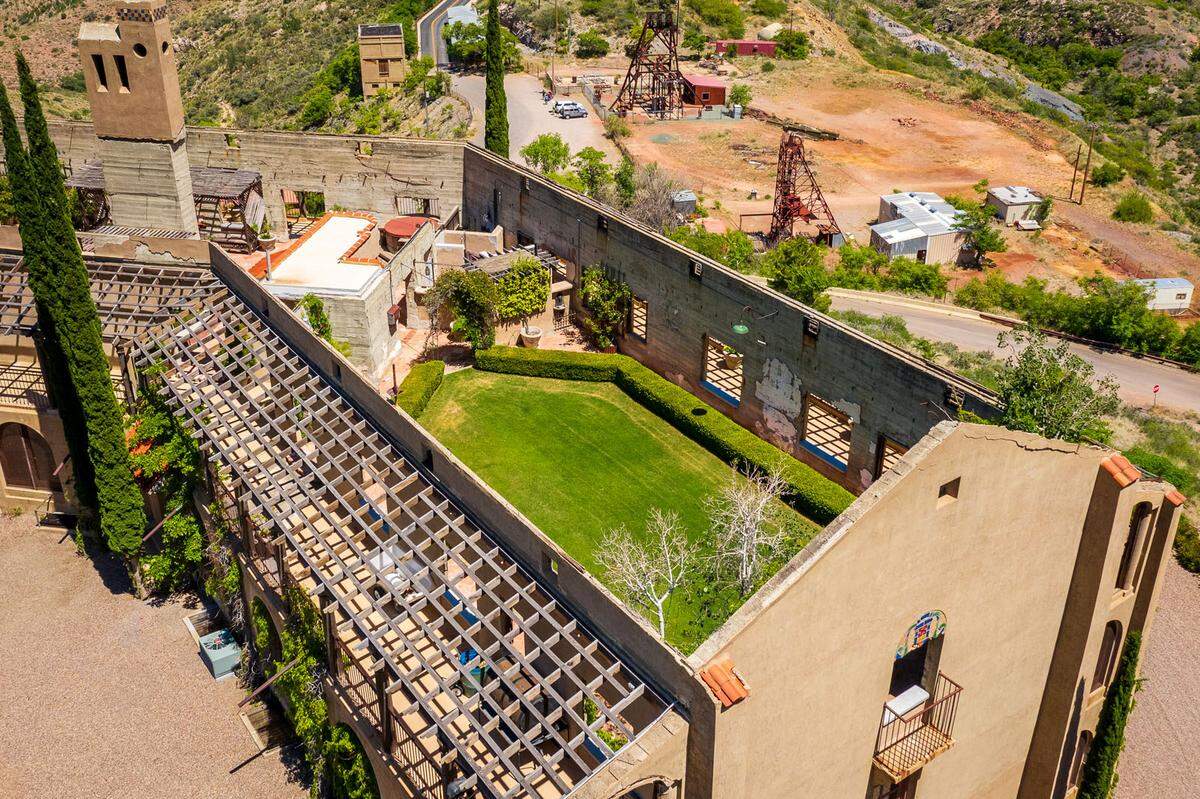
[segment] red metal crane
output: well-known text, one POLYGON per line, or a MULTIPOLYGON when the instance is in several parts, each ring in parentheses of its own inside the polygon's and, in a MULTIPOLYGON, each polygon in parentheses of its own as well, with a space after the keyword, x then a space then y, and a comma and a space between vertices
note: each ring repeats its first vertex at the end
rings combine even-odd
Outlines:
POLYGON ((816 241, 829 245, 836 244, 842 232, 823 196, 805 152, 803 133, 797 128, 785 128, 780 144, 778 155, 778 169, 771 226, 767 240, 772 244, 794 235, 793 228, 797 220, 816 225, 817 230, 816 241))
POLYGON ((662 119, 678 118, 682 116, 683 100, 683 77, 679 70, 677 53, 678 27, 674 14, 669 11, 647 12, 632 59, 620 90, 611 107, 612 111, 624 116, 635 108, 640 108, 650 116, 662 119))

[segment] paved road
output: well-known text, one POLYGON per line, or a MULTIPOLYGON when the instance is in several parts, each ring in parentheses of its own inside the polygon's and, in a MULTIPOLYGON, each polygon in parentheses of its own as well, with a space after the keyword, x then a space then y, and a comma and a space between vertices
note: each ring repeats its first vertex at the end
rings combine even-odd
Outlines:
MULTIPOLYGON (((614 146, 604 135, 603 124, 589 108, 589 117, 576 119, 563 119, 549 112, 549 107, 541 98, 542 85, 537 77, 524 73, 506 75, 505 83, 510 130, 510 155, 520 163, 519 150, 543 133, 559 133, 574 153, 586 146, 592 146, 606 153, 613 164, 617 163, 619 156, 614 146)), ((483 146, 484 80, 482 75, 454 75, 453 88, 471 104, 477 123, 473 143, 483 146)), ((580 102, 586 106, 586 101, 581 98, 580 102)))
POLYGON ((419 55, 433 57, 437 66, 443 66, 449 63, 445 42, 442 36, 442 30, 446 23, 446 13, 450 8, 470 2, 470 0, 439 0, 418 22, 417 26, 419 55))
MULTIPOLYGON (((1193 411, 1200 411, 1200 375, 1154 362, 1116 353, 1107 352, 1072 343, 1071 350, 1096 366, 1097 375, 1111 375, 1119 382, 1121 399, 1132 404, 1149 405, 1153 399, 1152 386, 1160 385, 1159 404, 1193 411)), ((988 321, 949 315, 938 310, 912 307, 882 297, 869 300, 854 298, 834 297, 833 305, 834 310, 853 310, 873 315, 894 314, 904 318, 910 331, 915 335, 933 340, 949 342, 967 350, 992 352, 1007 355, 996 346, 996 335, 1009 328, 988 321)))

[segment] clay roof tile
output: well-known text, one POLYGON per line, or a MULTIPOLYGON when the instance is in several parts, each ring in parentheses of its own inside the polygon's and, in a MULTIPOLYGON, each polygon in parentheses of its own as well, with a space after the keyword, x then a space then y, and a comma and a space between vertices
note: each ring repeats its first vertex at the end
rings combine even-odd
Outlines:
POLYGON ((1122 488, 1129 486, 1140 478, 1140 472, 1122 456, 1114 455, 1101 462, 1102 468, 1109 473, 1117 484, 1122 488))
POLYGON ((1186 496, 1177 490, 1173 490, 1166 494, 1165 499, 1176 506, 1180 506, 1186 502, 1186 496))
POLYGON ((733 670, 732 661, 728 658, 723 658, 713 662, 707 667, 701 670, 700 675, 702 679, 722 705, 727 708, 748 697, 749 693, 742 681, 733 670))

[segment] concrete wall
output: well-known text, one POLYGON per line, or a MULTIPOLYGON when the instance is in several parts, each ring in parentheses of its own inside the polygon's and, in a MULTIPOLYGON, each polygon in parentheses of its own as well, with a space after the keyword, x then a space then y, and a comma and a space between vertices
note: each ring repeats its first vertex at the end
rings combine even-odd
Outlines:
MULTIPOLYGON (((272 227, 276 230, 287 229, 281 190, 324 191, 327 209, 336 206, 377 214, 382 221, 397 215, 396 197, 428 198, 434 201, 444 222, 462 203, 462 143, 366 136, 345 136, 290 132, 251 131, 188 127, 187 148, 190 165, 249 169, 262 173, 264 192, 272 227)), ((63 161, 70 167, 101 158, 99 144, 90 123, 57 120, 50 122, 52 135, 63 161)))
MULTIPOLYGON (((1126 522, 1125 508, 1142 497, 1140 488, 1122 493, 1099 465, 1106 452, 990 427, 945 424, 939 427, 736 614, 690 658, 695 666, 727 654, 749 688, 749 698, 727 710, 716 711, 710 752, 691 752, 688 795, 723 797, 772 796, 865 797, 872 775, 872 754, 897 646, 920 614, 937 609, 946 615, 939 670, 962 686, 954 732, 955 746, 922 769, 919 794, 924 799, 1017 797, 1046 692, 1062 690, 1047 680, 1062 626, 1075 623, 1090 631, 1103 630, 1103 616, 1064 617, 1074 593, 1097 593, 1074 579, 1077 559, 1108 576, 1125 538, 1112 532, 1126 522), (939 486, 960 479, 958 499, 939 502, 939 486), (1048 484, 1056 488, 1030 503, 1030 491, 1048 484), (711 761, 711 785, 702 785, 705 758, 711 761), (1093 553, 1088 542, 1111 544, 1093 553)), ((1073 670, 1091 669, 1090 648, 1073 670)), ((1145 489, 1161 499, 1162 485, 1145 489)))
POLYGON ((603 265, 648 302, 648 336, 645 344, 625 336, 619 348, 696 394, 747 427, 857 492, 872 483, 879 438, 884 435, 906 447, 914 445, 934 424, 957 414, 949 397, 951 389, 962 393, 966 409, 985 415, 992 413, 988 392, 958 376, 893 347, 885 345, 700 256, 635 223, 617 218, 611 211, 484 151, 468 146, 464 158, 464 228, 489 229, 498 223, 504 226, 509 245, 524 237, 580 266, 603 265), (849 415, 853 422, 849 468, 842 472, 801 448, 798 424, 806 391, 814 393, 849 415), (703 347, 705 333, 744 352, 743 391, 736 406, 701 386, 703 347), (738 337, 730 328, 739 320, 749 325, 750 333, 738 337), (806 321, 818 327, 816 336, 805 334, 806 321), (692 264, 703 266, 699 278, 692 275, 692 264))

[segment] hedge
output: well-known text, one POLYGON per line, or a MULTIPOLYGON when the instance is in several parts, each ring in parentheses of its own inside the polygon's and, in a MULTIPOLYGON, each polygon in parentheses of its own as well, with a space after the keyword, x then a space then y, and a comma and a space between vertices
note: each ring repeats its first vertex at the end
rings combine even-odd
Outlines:
POLYGON ((1131 632, 1126 639, 1124 649, 1114 680, 1108 691, 1097 725, 1095 737, 1083 768, 1078 799, 1109 799, 1116 780, 1116 768, 1119 755, 1124 745, 1124 734, 1129 714, 1133 707, 1134 694, 1138 687, 1137 666, 1141 641, 1139 632, 1131 632))
POLYGON ((486 371, 541 377, 598 382, 613 382, 635 400, 724 461, 739 468, 763 471, 780 468, 791 486, 786 498, 800 513, 821 524, 828 524, 854 500, 850 492, 735 422, 699 399, 685 389, 672 383, 628 356, 495 346, 476 353, 476 368, 486 371))
POLYGON ((396 405, 415 417, 420 416, 441 384, 444 376, 445 364, 440 360, 431 360, 414 365, 401 383, 395 398, 396 405))

